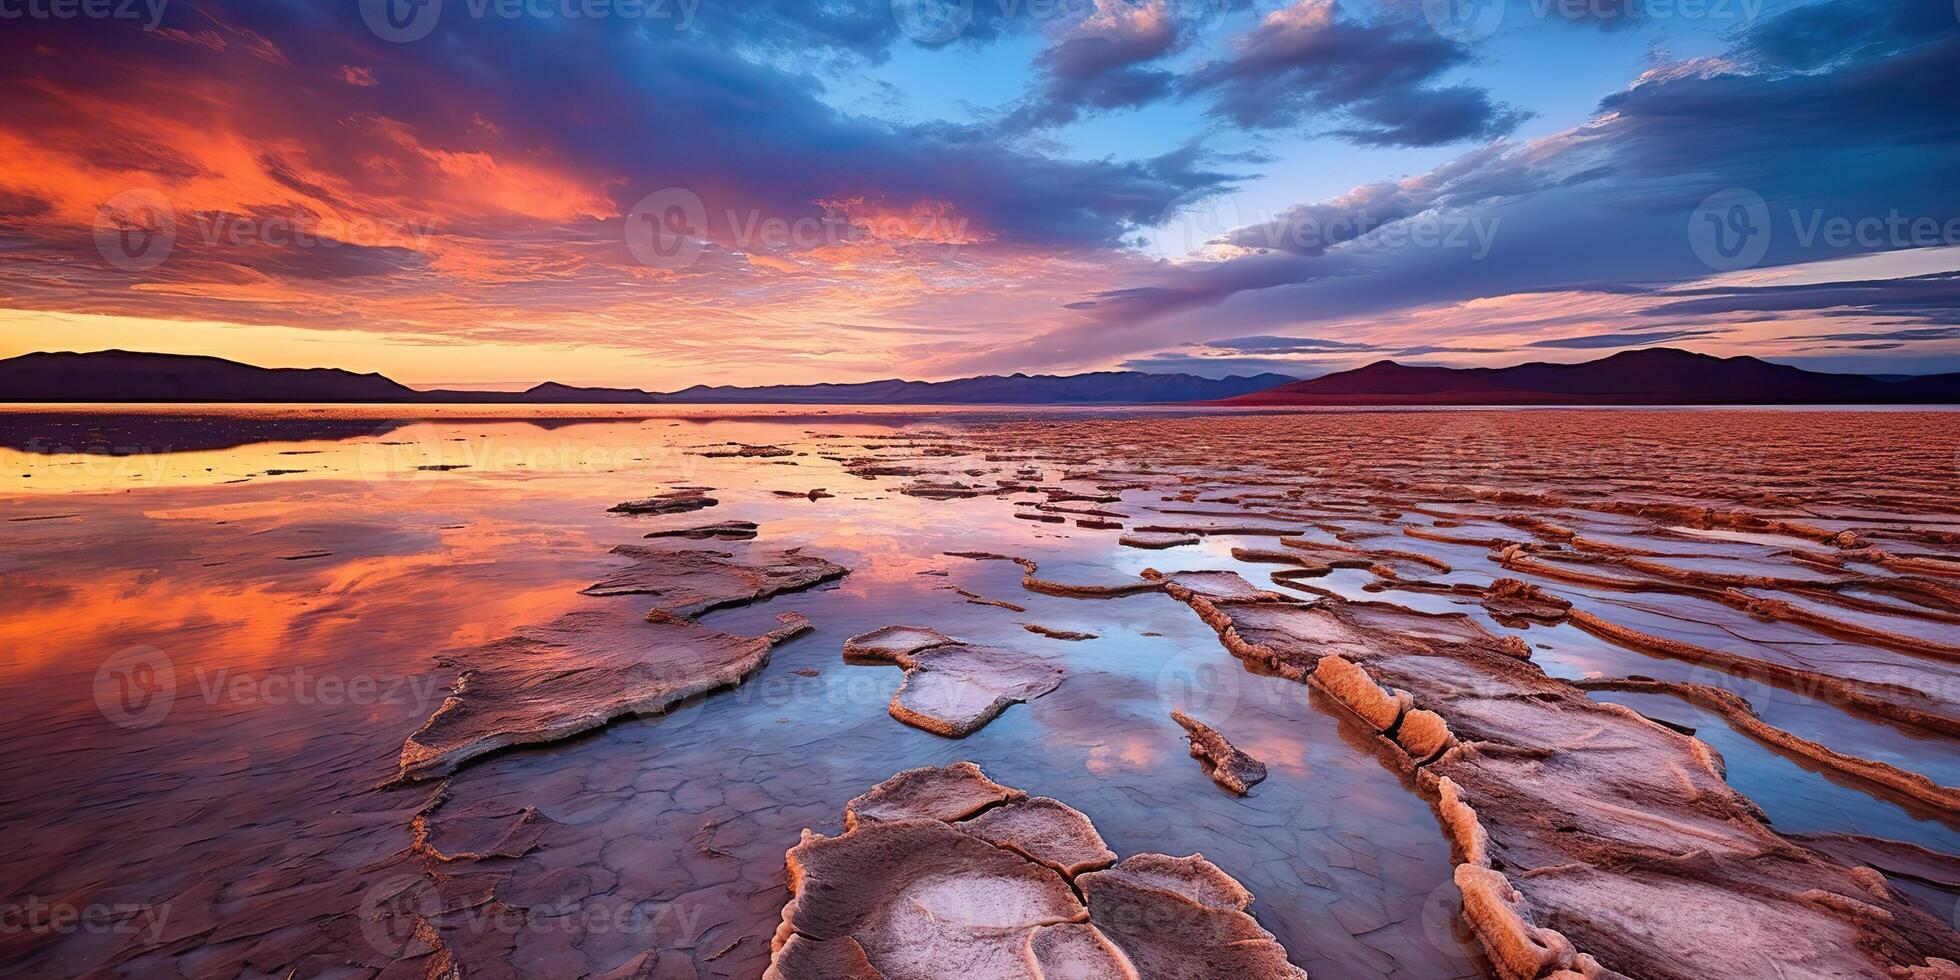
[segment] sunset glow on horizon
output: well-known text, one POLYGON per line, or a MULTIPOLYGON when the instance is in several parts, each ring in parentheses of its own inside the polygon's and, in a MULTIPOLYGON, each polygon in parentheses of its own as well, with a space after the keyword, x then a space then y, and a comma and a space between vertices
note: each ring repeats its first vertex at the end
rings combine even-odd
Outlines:
POLYGON ((1104 370, 1314 376, 1383 359, 1467 367, 1581 359, 1656 344, 1853 373, 1960 371, 1960 186, 1953 181, 1960 22, 1945 3, 1762 0, 1689 6, 1485 4, 1495 17, 1412 0, 1142 0, 663 3, 157 0, 98 15, 9 17, 0 30, 8 105, 0 121, 0 354, 109 348, 213 355, 260 365, 376 371, 413 386, 766 384, 1104 370))

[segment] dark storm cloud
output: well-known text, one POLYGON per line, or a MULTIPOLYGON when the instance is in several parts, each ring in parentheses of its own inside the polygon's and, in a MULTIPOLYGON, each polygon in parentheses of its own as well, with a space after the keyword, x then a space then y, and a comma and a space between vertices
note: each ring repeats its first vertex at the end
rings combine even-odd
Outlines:
POLYGON ((1807 71, 1839 61, 1880 58, 1955 30, 1957 11, 1935 2, 1874 3, 1869 0, 1830 0, 1800 6, 1772 17, 1744 39, 1739 51, 1769 67, 1807 71))
POLYGON ((1488 139, 1510 132, 1526 115, 1491 101, 1486 92, 1465 86, 1435 87, 1441 74, 1470 62, 1467 50, 1413 19, 1390 17, 1369 24, 1342 16, 1331 0, 1305 0, 1269 15, 1226 58, 1203 65, 1185 84, 1186 92, 1212 97, 1214 114, 1249 129, 1295 127, 1329 114, 1347 121, 1332 130, 1338 135, 1368 145, 1431 146, 1471 139, 1488 139))
POLYGON ((1667 294, 1693 297, 1650 307, 1643 314, 1653 316, 1700 316, 1734 313, 1823 313, 1828 315, 1893 316, 1913 317, 1923 314, 1950 314, 1960 307, 1960 275, 1947 273, 1897 279, 1827 282, 1751 287, 1721 287, 1672 291, 1667 294))
POLYGON ((1364 125, 1335 130, 1336 134, 1364 146, 1433 146, 1469 140, 1487 140, 1507 135, 1531 114, 1494 103, 1483 89, 1465 85, 1445 88, 1429 89, 1375 98, 1354 105, 1352 116, 1364 125))
POLYGON ((1221 14, 1246 7, 1249 0, 1130 0, 1095 8, 1089 15, 1063 28, 1033 62, 1039 80, 1036 91, 1006 115, 999 128, 1010 135, 1070 123, 1087 112, 1137 108, 1173 95, 1175 75, 1161 63, 1180 50, 1200 27, 1221 14))

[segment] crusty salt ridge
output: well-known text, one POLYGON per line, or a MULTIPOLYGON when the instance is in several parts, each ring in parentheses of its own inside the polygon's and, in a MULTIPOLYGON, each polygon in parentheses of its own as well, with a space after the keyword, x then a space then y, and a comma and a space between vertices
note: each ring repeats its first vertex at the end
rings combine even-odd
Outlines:
POLYGON ((1544 623, 1556 623, 1566 619, 1571 609, 1571 603, 1530 584, 1514 579, 1500 578, 1493 581, 1482 598, 1481 603, 1499 622, 1520 621, 1532 621, 1544 623))
POLYGON ((1642 679, 1619 678, 1613 679, 1582 679, 1572 683, 1584 691, 1623 691, 1641 693, 1665 693, 1718 714, 1738 731, 1768 745, 1802 757, 1847 776, 1873 783, 1885 790, 1931 805, 1960 813, 1960 789, 1939 785, 1919 774, 1902 770, 1883 762, 1846 755, 1763 722, 1747 700, 1731 692, 1707 685, 1642 679))
POLYGON ((852 637, 846 641, 843 652, 846 657, 877 660, 900 664, 901 659, 926 648, 956 642, 953 638, 928 627, 891 625, 852 637))
POLYGON ((1789 971, 1821 976, 1886 976, 1888 970, 1921 968, 1960 949, 1960 936, 1874 879, 1785 840, 1768 827, 1756 806, 1727 785, 1708 746, 1547 676, 1509 645, 1459 616, 1433 616, 1379 603, 1218 601, 1175 588, 1224 638, 1244 613, 1259 617, 1259 649, 1347 706, 1397 751, 1437 809, 1461 859, 1456 876, 1467 918, 1505 980, 1532 980, 1562 971, 1688 980, 1789 971))
POLYGON ((753 602, 843 577, 850 570, 823 558, 800 554, 797 549, 752 549, 738 555, 730 551, 661 548, 621 544, 610 553, 635 560, 582 592, 591 596, 653 595, 656 614, 691 617, 714 609, 753 602))
POLYGON ((1910 689, 1897 684, 1872 684, 1778 663, 1766 659, 1730 653, 1647 633, 1574 609, 1570 614, 1571 623, 1590 633, 1634 649, 1718 668, 1742 677, 1757 678, 1811 693, 1823 700, 1855 708, 1909 726, 1960 737, 1960 704, 1937 696, 1953 685, 1931 685, 1929 689, 1910 689))
POLYGON ((890 701, 889 714, 904 723, 950 738, 962 738, 983 727, 1010 705, 1039 698, 1059 686, 1065 675, 1064 669, 1041 658, 1005 648, 953 644, 929 648, 908 658, 906 677, 890 701))
POLYGON ((996 980, 1139 980, 1154 977, 1200 980, 1304 980, 1306 974, 1287 962, 1285 951, 1245 911, 1253 898, 1237 882, 1200 856, 1137 855, 1105 871, 1114 860, 1087 817, 1062 803, 993 784, 977 766, 964 762, 945 767, 908 770, 852 802, 862 818, 866 801, 905 802, 891 813, 909 814, 887 822, 847 818, 847 832, 830 838, 807 831, 787 856, 790 891, 764 980, 996 980), (986 796, 1005 799, 960 822, 908 815, 945 804, 950 791, 964 796, 952 812, 986 796))
POLYGON ((811 628, 809 621, 796 612, 778 615, 783 627, 754 639, 720 632, 688 620, 666 617, 643 622, 611 610, 587 610, 568 614, 548 626, 527 628, 455 659, 462 669, 453 693, 404 744, 399 761, 400 776, 412 779, 447 774, 470 759, 511 746, 550 742, 598 727, 630 713, 657 713, 686 698, 740 683, 765 664, 772 647, 811 628))
POLYGON ((960 828, 990 843, 1007 848, 1070 877, 1115 863, 1116 856, 1107 846, 1087 816, 1055 800, 1043 796, 1005 802, 961 823, 960 828))
POLYGON ((1129 857, 1110 870, 1086 873, 1075 880, 1090 909, 1090 923, 1123 951, 1140 977, 1211 978, 1288 978, 1306 980, 1307 974, 1287 961, 1286 952, 1244 911, 1252 897, 1215 866, 1196 855, 1181 859, 1153 853, 1129 857))
POLYGON ((1038 965, 1042 980, 1142 980, 1127 956, 1099 930, 1087 923, 1068 923, 1037 928, 1030 938, 1030 952, 1038 965))
POLYGON ((954 821, 969 817, 990 806, 1024 798, 1022 791, 999 785, 988 778, 977 764, 964 761, 945 766, 914 768, 897 774, 846 804, 844 822, 847 831, 855 829, 862 823, 915 819, 954 821))
POLYGON ((788 868, 791 893, 774 945, 779 951, 793 936, 821 942, 851 939, 858 943, 872 967, 889 980, 929 980, 958 976, 1039 978, 1027 947, 1033 931, 1042 926, 1086 920, 1087 912, 1067 881, 1054 871, 933 819, 870 823, 832 839, 806 831, 802 842, 788 852, 788 868))
POLYGON ((812 940, 800 935, 791 935, 776 953, 770 965, 762 975, 765 980, 883 980, 883 976, 871 965, 861 945, 849 937, 822 941, 812 940))
POLYGON ((1172 710, 1172 717, 1188 734, 1191 756, 1198 760, 1209 776, 1222 787, 1239 796, 1247 795, 1251 786, 1264 780, 1268 774, 1265 765, 1238 749, 1214 729, 1179 710, 1172 710))
POLYGON ((846 657, 893 663, 906 671, 906 677, 888 704, 888 712, 898 721, 944 736, 958 739, 980 729, 1011 705, 1038 698, 1057 688, 1067 674, 1063 668, 1041 657, 1003 648, 965 644, 925 627, 888 626, 848 639, 843 650, 846 657))

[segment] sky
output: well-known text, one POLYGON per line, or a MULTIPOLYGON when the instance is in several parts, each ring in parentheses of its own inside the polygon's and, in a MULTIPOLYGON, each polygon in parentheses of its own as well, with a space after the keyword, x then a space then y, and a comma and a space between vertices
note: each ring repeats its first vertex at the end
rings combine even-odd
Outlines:
POLYGON ((1380 360, 1460 366, 1584 360, 1654 344, 1867 374, 1960 371, 1960 0, 220 0, 0 0, 0 354, 113 348, 218 355, 260 365, 347 367, 425 386, 760 384, 1104 370, 1315 376, 1380 360))

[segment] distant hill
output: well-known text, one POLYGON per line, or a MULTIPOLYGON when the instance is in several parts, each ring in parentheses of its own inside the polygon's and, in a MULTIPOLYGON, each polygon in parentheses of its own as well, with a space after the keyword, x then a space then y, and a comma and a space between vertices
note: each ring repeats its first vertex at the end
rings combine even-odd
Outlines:
POLYGON ((360 374, 337 369, 262 368, 210 356, 172 355, 111 350, 88 353, 32 353, 0 361, 0 401, 21 402, 386 402, 418 400, 422 394, 376 373, 360 374))
POLYGON ((1278 374, 1210 379, 1192 375, 1104 372, 1066 376, 988 376, 941 382, 891 380, 853 384, 693 387, 670 394, 618 388, 582 387, 545 382, 523 391, 419 391, 377 374, 359 374, 337 369, 262 368, 214 357, 110 350, 90 353, 32 353, 0 361, 0 402, 343 403, 529 403, 533 404, 776 403, 801 404, 1131 404, 1217 400, 1274 387, 1294 379, 1278 374))
MULTIPOLYGON (((665 400, 658 396, 640 389, 622 389, 572 386, 553 382, 544 382, 524 391, 513 399, 528 403, 592 404, 597 403, 655 403, 665 400)), ((508 400, 514 397, 498 393, 490 393, 499 400, 508 400)))
POLYGON ((1038 375, 985 376, 940 382, 889 380, 849 384, 782 385, 757 387, 697 386, 660 396, 663 401, 694 403, 762 402, 766 403, 949 404, 1166 403, 1223 399, 1272 388, 1295 380, 1287 375, 1271 374, 1210 379, 1188 374, 1151 374, 1139 372, 1098 372, 1066 376, 1038 375))
POLYGON ((1960 403, 1960 374, 1930 375, 1897 381, 1861 375, 1818 373, 1745 356, 1722 358, 1669 348, 1654 348, 1625 352, 1578 364, 1529 363, 1505 368, 1457 368, 1409 366, 1386 360, 1360 368, 1221 400, 1223 404, 1248 406, 1453 405, 1949 404, 1960 403))

